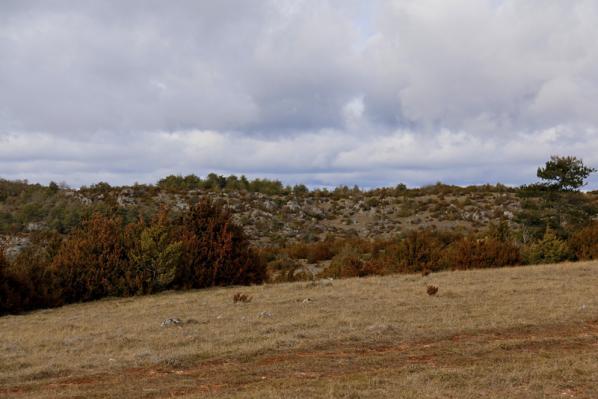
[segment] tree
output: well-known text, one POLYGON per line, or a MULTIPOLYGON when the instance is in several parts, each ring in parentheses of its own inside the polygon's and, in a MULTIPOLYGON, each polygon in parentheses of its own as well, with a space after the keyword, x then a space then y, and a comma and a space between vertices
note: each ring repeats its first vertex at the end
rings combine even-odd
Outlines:
POLYGON ((577 191, 587 183, 585 181, 596 169, 584 165, 582 160, 572 156, 568 156, 564 157, 553 155, 544 167, 537 168, 537 176, 541 179, 545 181, 541 184, 550 189, 560 191, 577 191))
POLYGON ((517 216, 517 221, 524 226, 524 241, 528 238, 541 239, 548 229, 552 229, 561 238, 566 238, 572 231, 587 225, 598 211, 585 194, 578 190, 586 184, 586 179, 596 170, 583 164, 582 160, 572 156, 563 157, 559 156, 551 156, 550 160, 546 162, 545 166, 538 168, 537 175, 542 181, 534 184, 522 186, 519 194, 522 199, 522 209, 517 216))

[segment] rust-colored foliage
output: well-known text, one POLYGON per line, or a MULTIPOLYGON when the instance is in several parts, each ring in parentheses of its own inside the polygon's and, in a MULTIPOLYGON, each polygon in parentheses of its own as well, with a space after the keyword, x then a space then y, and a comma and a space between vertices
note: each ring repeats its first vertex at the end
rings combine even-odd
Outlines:
POLYGON ((175 285, 182 288, 198 288, 222 285, 243 285, 263 282, 266 276, 266 270, 263 262, 256 252, 250 247, 249 242, 241 228, 232 221, 231 214, 222 207, 215 204, 208 199, 204 199, 197 204, 191 207, 182 219, 181 224, 180 238, 183 246, 183 253, 181 266, 177 271, 175 285))
POLYGON ((123 296, 131 294, 126 282, 127 260, 123 239, 122 226, 119 218, 110 218, 96 213, 78 229, 73 232, 63 243, 52 263, 52 268, 57 274, 60 280, 62 288, 62 298, 66 303, 91 300, 107 296, 123 296))
POLYGON ((498 240, 493 238, 481 239, 477 239, 474 237, 465 237, 454 242, 449 246, 445 252, 443 260, 447 267, 446 268, 463 270, 461 269, 500 267, 514 265, 521 263, 521 256, 519 248, 511 242, 498 240))
POLYGON ((573 234, 569 241, 570 248, 576 259, 581 260, 591 260, 598 259, 598 222, 593 222, 593 223, 573 234))
POLYGON ((397 249, 398 265, 398 271, 403 272, 419 272, 423 270, 437 270, 440 266, 441 251, 445 245, 436 234, 428 231, 414 231, 407 235, 399 244, 397 249))
POLYGON ((433 296, 437 294, 439 288, 437 286, 429 285, 428 284, 426 291, 428 295, 433 296))

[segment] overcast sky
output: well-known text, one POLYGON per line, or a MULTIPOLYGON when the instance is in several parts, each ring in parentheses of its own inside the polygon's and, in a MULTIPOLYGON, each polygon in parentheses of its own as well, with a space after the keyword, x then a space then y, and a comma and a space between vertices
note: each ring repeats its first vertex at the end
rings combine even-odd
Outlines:
MULTIPOLYGON (((594 0, 190 0, 1 0, 0 5, 0 177, 40 182, 65 181, 73 186, 103 181, 113 183, 154 182, 164 175, 214 172, 281 179, 285 183, 305 183, 313 186, 358 185, 368 187, 406 183, 412 187, 441 181, 460 185, 490 183, 519 184, 534 181, 536 168, 554 154, 575 155, 598 168, 598 2, 594 0)), ((598 188, 596 177, 588 188, 598 188)))

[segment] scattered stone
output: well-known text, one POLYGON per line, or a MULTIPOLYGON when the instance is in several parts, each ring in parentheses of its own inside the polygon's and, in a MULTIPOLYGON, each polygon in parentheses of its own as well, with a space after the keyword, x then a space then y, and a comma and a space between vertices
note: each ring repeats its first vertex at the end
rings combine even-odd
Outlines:
POLYGON ((268 311, 263 311, 258 314, 259 319, 260 318, 270 318, 272 317, 272 313, 268 311))
POLYGON ((320 286, 328 287, 333 285, 333 280, 332 278, 329 278, 325 279, 321 279, 320 282, 320 286))
POLYGON ((179 325, 182 323, 180 319, 176 318, 170 318, 165 320, 161 323, 161 327, 165 327, 170 326, 179 325))
POLYGON ((303 299, 302 303, 306 304, 307 303, 313 302, 314 301, 310 298, 307 298, 303 299))

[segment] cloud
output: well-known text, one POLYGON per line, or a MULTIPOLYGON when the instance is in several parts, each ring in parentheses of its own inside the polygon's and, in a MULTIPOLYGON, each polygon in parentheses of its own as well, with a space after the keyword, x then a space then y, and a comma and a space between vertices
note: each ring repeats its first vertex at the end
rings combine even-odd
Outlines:
POLYGON ((442 181, 463 184, 501 181, 516 184, 533 180, 536 167, 554 153, 577 155, 597 165, 598 114, 594 109, 598 99, 598 24, 598 4, 591 0, 545 1, 540 9, 532 0, 349 0, 283 0, 198 2, 194 1, 7 1, 0 3, 0 163, 4 177, 42 181, 65 180, 75 185, 104 180, 119 183, 150 181, 169 173, 243 173, 317 185, 354 184, 372 186, 405 182, 417 185, 442 181))

